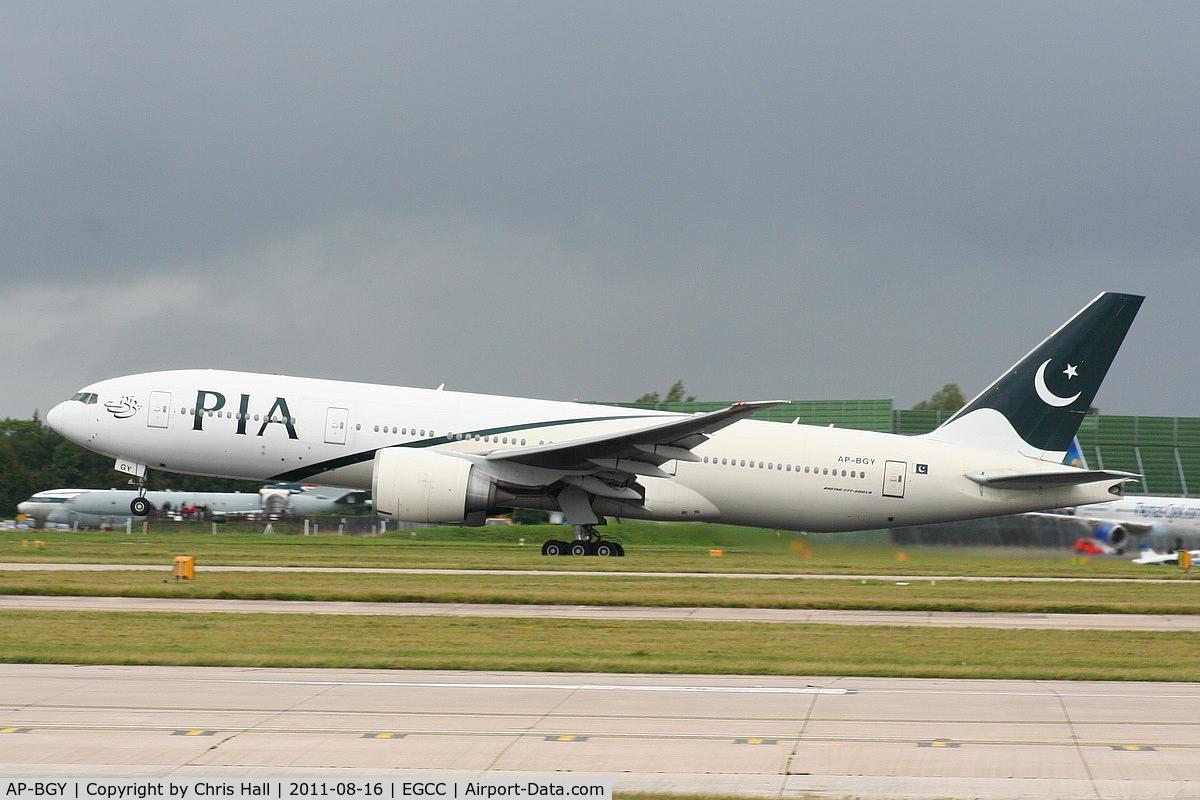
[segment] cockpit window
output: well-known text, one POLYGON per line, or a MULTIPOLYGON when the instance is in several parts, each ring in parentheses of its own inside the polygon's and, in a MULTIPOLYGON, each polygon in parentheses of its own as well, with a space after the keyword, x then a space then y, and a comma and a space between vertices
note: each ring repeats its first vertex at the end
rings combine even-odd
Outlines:
POLYGON ((71 401, 79 401, 86 405, 92 405, 98 403, 98 397, 97 393, 83 392, 78 392, 71 399, 71 401))

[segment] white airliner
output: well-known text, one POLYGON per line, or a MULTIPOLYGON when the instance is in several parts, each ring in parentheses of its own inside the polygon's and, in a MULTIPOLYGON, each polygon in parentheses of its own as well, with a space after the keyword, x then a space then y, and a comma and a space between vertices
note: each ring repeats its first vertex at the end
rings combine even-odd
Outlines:
MULTIPOLYGON (((1098 552, 1122 553, 1128 546, 1132 536, 1179 536, 1200 534, 1200 499, 1174 496, 1129 495, 1119 499, 1102 503, 1066 509, 1058 514, 1036 514, 1035 516, 1068 516, 1077 520, 1084 527, 1098 552)), ((1085 469, 1089 467, 1077 441, 1073 441, 1067 455, 1067 464, 1085 469)))
POLYGON ((94 490, 86 489, 63 488, 42 491, 17 504, 17 510, 21 514, 44 522, 61 509, 67 501, 79 495, 94 490))
MULTIPOLYGON (((305 481, 372 490, 376 513, 411 522, 482 524, 487 514, 514 507, 559 510, 576 531, 573 542, 548 541, 543 553, 620 555, 620 544, 602 539, 594 529, 605 517, 722 523, 791 530, 848 531, 949 521, 1100 502, 1121 496, 1130 473, 1068 467, 1062 459, 1144 298, 1105 292, 1090 303, 939 428, 919 437, 745 419, 771 402, 741 403, 713 412, 692 415, 583 404, 225 371, 185 370, 148 373, 110 379, 86 387, 48 413, 47 422, 66 438, 116 459, 116 468, 144 483, 146 469, 271 481, 305 481)), ((136 499, 134 511, 146 511, 144 498, 136 499)))

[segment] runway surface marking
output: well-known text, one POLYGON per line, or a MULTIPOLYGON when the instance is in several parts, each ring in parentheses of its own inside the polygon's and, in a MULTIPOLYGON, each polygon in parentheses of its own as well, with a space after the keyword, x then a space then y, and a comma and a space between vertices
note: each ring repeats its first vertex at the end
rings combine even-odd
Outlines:
POLYGON ((609 777, 618 791, 691 792, 769 797, 954 798, 1061 800, 1193 798, 1200 795, 1195 763, 1200 746, 1200 687, 1195 684, 762 676, 697 676, 236 668, 0 665, 0 728, 28 731, 6 737, 0 753, 0 777, 126 775, 299 779, 314 776, 526 776, 546 771, 609 777))
MULTIPOLYGON (((569 691, 727 693, 738 694, 844 695, 912 695, 1016 697, 1048 697, 1104 698, 1109 700, 1142 699, 1200 701, 1200 683, 1194 691, 1166 694, 1141 691, 1121 691, 1122 683, 1108 683, 1103 691, 1084 692, 1050 688, 1049 684, 1071 686, 1070 682, 1014 681, 1018 683, 1045 684, 1047 688, 1034 691, 1019 691, 976 688, 966 690, 937 688, 873 689, 847 689, 825 686, 808 685, 799 687, 788 686, 678 683, 627 684, 607 683, 507 682, 499 679, 485 682, 453 681, 287 679, 167 677, 147 679, 157 682, 291 686, 376 687, 491 690, 502 689, 569 691)), ((845 678, 834 678, 830 682, 853 680, 845 678)), ((946 682, 971 682, 951 679, 946 682)), ((931 681, 913 679, 914 683, 931 681)))

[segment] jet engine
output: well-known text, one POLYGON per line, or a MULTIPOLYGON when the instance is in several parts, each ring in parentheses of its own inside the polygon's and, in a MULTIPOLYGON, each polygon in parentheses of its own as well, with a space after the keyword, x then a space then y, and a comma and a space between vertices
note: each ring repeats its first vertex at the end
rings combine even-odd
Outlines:
POLYGON ((375 511, 382 515, 409 522, 434 523, 456 523, 476 526, 484 524, 487 514, 496 507, 496 485, 493 477, 485 473, 470 461, 434 450, 397 447, 379 450, 375 455, 372 485, 375 511))
POLYGON ((1106 523, 1098 526, 1092 531, 1092 537, 1099 542, 1109 546, 1119 553, 1123 552, 1128 540, 1127 530, 1119 524, 1115 523, 1106 523))

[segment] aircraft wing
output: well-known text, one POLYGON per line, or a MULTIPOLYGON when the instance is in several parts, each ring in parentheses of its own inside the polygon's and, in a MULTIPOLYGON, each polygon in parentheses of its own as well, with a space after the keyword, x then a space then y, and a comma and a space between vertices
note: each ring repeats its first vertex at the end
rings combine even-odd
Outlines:
POLYGON ((658 477, 670 477, 658 467, 671 460, 696 461, 700 459, 690 451, 708 439, 708 435, 750 415, 759 410, 781 404, 788 401, 759 401, 738 403, 717 411, 677 417, 670 417, 646 426, 597 436, 555 443, 493 451, 486 456, 487 461, 498 465, 506 463, 564 472, 589 473, 604 471, 658 477))

